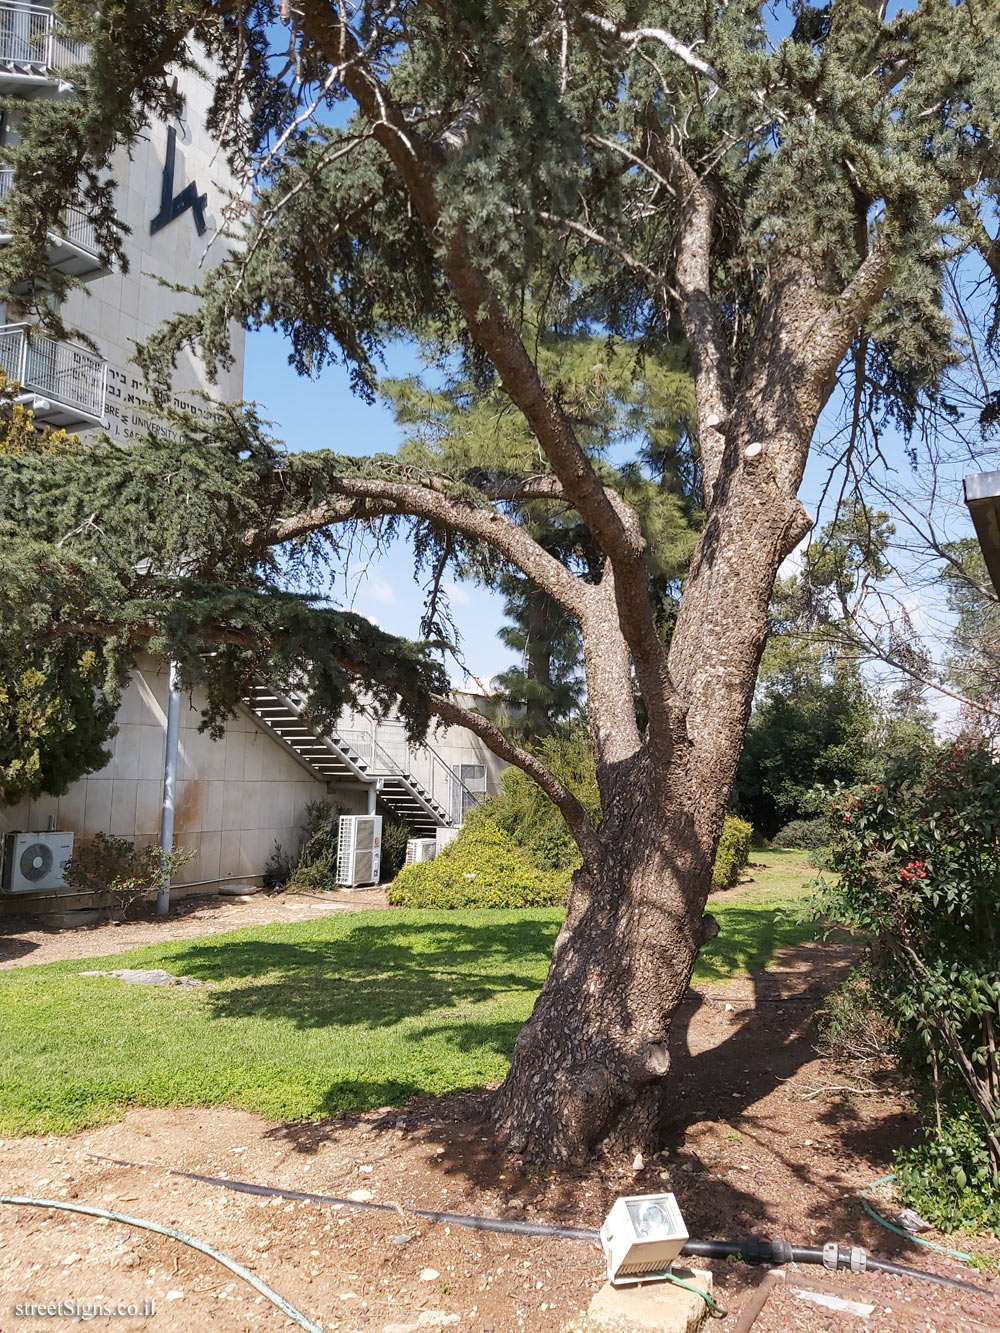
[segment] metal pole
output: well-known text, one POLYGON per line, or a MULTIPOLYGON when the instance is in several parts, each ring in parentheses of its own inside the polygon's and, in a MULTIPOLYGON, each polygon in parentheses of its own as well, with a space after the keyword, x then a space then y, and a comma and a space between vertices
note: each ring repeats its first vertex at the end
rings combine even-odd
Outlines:
MULTIPOLYGON (((164 761, 164 773, 160 828, 160 847, 163 853, 170 854, 173 846, 174 822, 181 707, 181 693, 179 684, 177 663, 171 661, 169 670, 168 701, 164 761)), ((157 914, 162 916, 168 914, 170 903, 170 877, 168 873, 162 878, 157 891, 157 914)))

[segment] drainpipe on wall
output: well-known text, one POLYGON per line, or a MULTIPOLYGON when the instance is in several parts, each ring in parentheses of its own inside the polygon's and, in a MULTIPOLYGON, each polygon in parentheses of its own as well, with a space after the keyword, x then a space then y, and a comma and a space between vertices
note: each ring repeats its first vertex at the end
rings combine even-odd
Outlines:
POLYGON ((374 782, 367 787, 367 814, 372 815, 376 814, 377 792, 377 787, 374 782))
MULTIPOLYGON (((168 701, 164 760, 164 772, 159 844, 162 852, 168 854, 172 851, 179 744, 181 697, 177 664, 171 660, 169 670, 168 701)), ((157 914, 163 916, 168 913, 170 904, 170 875, 166 874, 158 885, 157 896, 157 914)))

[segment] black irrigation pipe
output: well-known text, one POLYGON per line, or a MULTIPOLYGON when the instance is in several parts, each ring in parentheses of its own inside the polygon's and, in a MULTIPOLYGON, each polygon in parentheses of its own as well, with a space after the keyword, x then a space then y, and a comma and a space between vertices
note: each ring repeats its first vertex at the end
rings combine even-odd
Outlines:
POLYGON ((278 1197, 294 1201, 308 1201, 326 1205, 400 1214, 404 1212, 427 1220, 476 1229, 531 1236, 578 1240, 594 1243, 599 1242, 599 1232, 591 1229, 573 1228, 444 1212, 392 1205, 259 1185, 175 1170, 171 1170, 171 1174, 200 1182, 248 1194, 278 1197))
MULTIPOLYGON (((687 1256, 721 1259, 736 1257, 749 1264, 784 1264, 790 1262, 822 1265, 830 1271, 846 1269, 856 1273, 875 1270, 898 1276, 910 1277, 974 1293, 995 1300, 994 1294, 976 1285, 869 1256, 862 1247, 842 1248, 833 1243, 822 1246, 798 1246, 776 1238, 769 1240, 750 1239, 739 1242, 688 1240, 680 1252, 687 1256)), ((492 1218, 384 1204, 262 1185, 170 1169, 170 1174, 206 1184, 248 1194, 397 1214, 405 1213, 427 1220, 492 1232, 598 1243, 601 1237, 598 1230, 492 1218)))

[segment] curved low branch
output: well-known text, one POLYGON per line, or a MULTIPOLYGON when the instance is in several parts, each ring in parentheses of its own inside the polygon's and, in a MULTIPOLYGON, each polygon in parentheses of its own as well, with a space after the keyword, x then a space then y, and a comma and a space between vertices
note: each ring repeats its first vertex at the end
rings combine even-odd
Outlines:
POLYGON ((431 710, 448 723, 468 729, 481 738, 494 754, 519 768, 534 780, 560 810, 580 850, 588 869, 595 873, 601 860, 601 843, 583 805, 537 757, 514 743, 491 721, 481 714, 463 707, 447 696, 431 695, 431 710))
POLYGON ((446 494, 440 488, 444 482, 453 487, 455 482, 435 477, 413 481, 397 481, 376 477, 333 477, 326 479, 333 498, 300 513, 276 521, 267 528, 248 531, 242 541, 250 549, 282 544, 340 522, 406 515, 421 518, 484 543, 500 552, 558 603, 578 619, 584 614, 588 588, 515 522, 491 507, 482 507, 446 494))

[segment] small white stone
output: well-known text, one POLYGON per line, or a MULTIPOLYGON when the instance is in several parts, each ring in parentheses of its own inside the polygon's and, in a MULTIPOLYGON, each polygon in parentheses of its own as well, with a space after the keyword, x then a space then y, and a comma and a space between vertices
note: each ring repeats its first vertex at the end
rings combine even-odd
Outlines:
POLYGON ((637 1153, 633 1161, 632 1166, 633 1170, 637 1172, 643 1170, 645 1165, 645 1161, 642 1153, 637 1153))
POLYGON ((175 1289, 167 1292, 165 1298, 168 1301, 172 1301, 183 1298, 184 1293, 180 1290, 175 1289))
POLYGON ((440 1275, 438 1271, 429 1267, 422 1270, 419 1275, 420 1280, 426 1282, 436 1280, 440 1275))
POLYGON ((367 1202, 372 1200, 374 1196, 370 1190, 364 1189, 358 1189, 350 1193, 348 1197, 351 1201, 358 1202, 367 1202))

